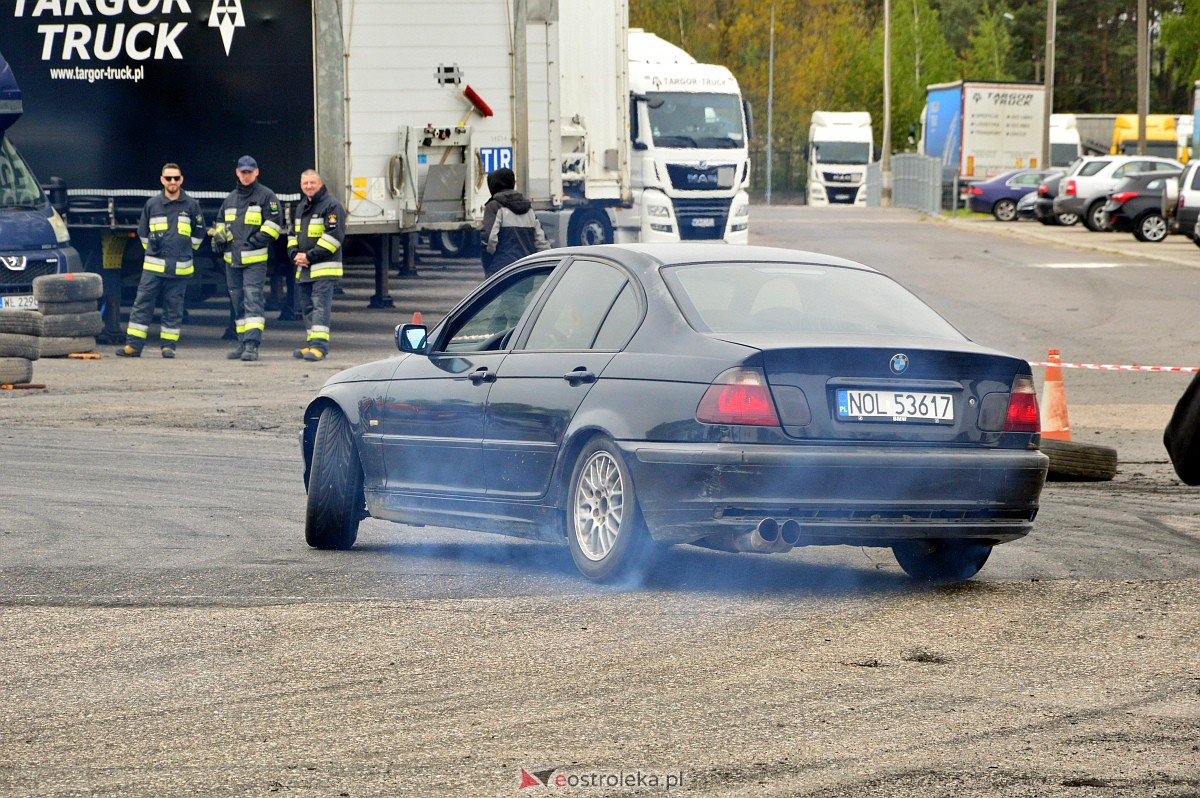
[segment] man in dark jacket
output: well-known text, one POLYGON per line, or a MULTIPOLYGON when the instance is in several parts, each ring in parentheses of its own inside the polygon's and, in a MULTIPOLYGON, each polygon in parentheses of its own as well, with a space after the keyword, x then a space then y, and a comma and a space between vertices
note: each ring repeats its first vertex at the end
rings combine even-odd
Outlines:
POLYGON ((265 326, 264 286, 267 278, 271 250, 283 231, 283 210, 275 193, 258 182, 259 168, 254 158, 244 155, 237 163, 236 172, 239 184, 225 199, 219 211, 213 234, 213 248, 222 250, 239 344, 227 357, 247 361, 257 360, 265 326))
POLYGON ((345 234, 345 211, 336 198, 329 194, 316 170, 308 169, 301 174, 301 190, 305 198, 296 210, 293 230, 288 239, 288 254, 296 269, 296 280, 301 308, 307 331, 305 345, 293 352, 296 358, 308 361, 321 361, 328 355, 333 294, 337 281, 343 275, 342 250, 345 234))
POLYGON ((515 173, 509 168, 500 168, 488 174, 487 179, 492 196, 485 206, 481 235, 482 257, 485 275, 490 276, 504 267, 533 252, 548 249, 550 245, 533 211, 530 200, 515 189, 515 173))
POLYGON ((182 191, 183 176, 177 163, 167 163, 162 167, 160 179, 164 192, 149 199, 145 205, 138 226, 139 236, 145 251, 142 273, 128 327, 126 344, 115 352, 120 357, 140 357, 149 335, 149 329, 160 292, 163 296, 163 311, 160 330, 161 355, 165 358, 174 358, 182 324, 187 280, 194 274, 193 252, 204 242, 204 222, 198 202, 182 191))

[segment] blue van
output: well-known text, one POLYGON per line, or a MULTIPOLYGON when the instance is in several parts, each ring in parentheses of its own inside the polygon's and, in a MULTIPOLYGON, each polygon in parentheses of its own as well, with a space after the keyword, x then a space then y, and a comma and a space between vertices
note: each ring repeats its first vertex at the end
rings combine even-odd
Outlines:
POLYGON ((32 282, 37 276, 83 270, 80 256, 71 244, 66 222, 52 206, 33 172, 5 134, 22 115, 22 102, 19 87, 6 60, 0 54, 0 309, 17 308, 36 309, 37 305, 32 293, 32 282))

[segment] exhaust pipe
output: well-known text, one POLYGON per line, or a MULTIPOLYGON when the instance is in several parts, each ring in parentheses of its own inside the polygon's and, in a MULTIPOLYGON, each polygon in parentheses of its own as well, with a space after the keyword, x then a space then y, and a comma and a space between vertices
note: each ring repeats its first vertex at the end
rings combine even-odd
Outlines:
POLYGON ((781 553, 785 553, 789 551, 799 543, 802 533, 801 525, 796 521, 791 519, 786 519, 780 527, 776 551, 781 553))
POLYGON ((780 525, 775 519, 767 517, 761 520, 753 531, 739 535, 732 540, 732 546, 737 552, 772 553, 779 550, 780 525))

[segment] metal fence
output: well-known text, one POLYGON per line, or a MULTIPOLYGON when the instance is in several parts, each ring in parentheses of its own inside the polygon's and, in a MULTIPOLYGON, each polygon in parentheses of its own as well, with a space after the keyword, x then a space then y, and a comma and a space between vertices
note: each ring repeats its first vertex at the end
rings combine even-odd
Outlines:
MULTIPOLYGON (((893 189, 892 196, 892 206, 914 209, 930 215, 939 215, 943 206, 942 165, 940 159, 917 154, 896 154, 891 157, 893 189)), ((867 206, 877 207, 881 206, 881 195, 882 175, 880 162, 876 161, 868 165, 866 180, 867 206)))

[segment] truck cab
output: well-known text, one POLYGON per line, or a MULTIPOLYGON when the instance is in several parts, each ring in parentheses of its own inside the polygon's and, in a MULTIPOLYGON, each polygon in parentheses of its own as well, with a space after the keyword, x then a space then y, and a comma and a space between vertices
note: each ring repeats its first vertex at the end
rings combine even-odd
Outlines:
POLYGON ((6 134, 9 128, 20 119, 23 110, 20 90, 7 61, 0 54, 0 309, 17 308, 36 309, 37 304, 32 294, 32 282, 37 276, 82 270, 79 253, 71 245, 66 223, 50 204, 33 171, 6 134))
POLYGON ((870 114, 866 112, 837 112, 815 111, 812 115, 807 148, 808 174, 807 200, 810 206, 824 206, 838 204, 866 207, 865 181, 867 166, 872 160, 873 138, 870 114))
POLYGON ((629 81, 631 96, 631 168, 632 206, 608 211, 616 243, 639 241, 723 240, 741 245, 748 242, 749 210, 749 112, 733 74, 723 66, 701 64, 681 49, 641 29, 629 29, 629 81))

